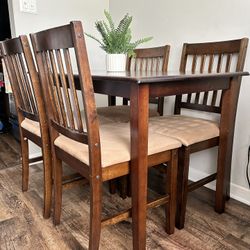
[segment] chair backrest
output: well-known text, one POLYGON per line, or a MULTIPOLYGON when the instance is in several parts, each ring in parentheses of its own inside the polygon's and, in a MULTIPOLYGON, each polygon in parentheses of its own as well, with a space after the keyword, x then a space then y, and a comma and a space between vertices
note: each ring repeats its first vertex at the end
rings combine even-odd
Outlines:
MULTIPOLYGON (((165 46, 149 48, 139 49, 134 49, 135 57, 130 57, 127 59, 127 63, 126 70, 131 71, 160 71, 167 72, 168 67, 169 55, 170 47, 169 45, 165 45, 165 46)), ((159 97, 161 98, 152 98, 150 99, 150 103, 158 104, 157 105, 157 110, 161 116, 162 114, 163 116, 164 97, 159 97)), ((109 104, 111 105, 115 105, 115 99, 111 97, 109 97, 109 104)), ((128 104, 128 100, 124 98, 123 101, 123 105, 127 105, 128 104)))
POLYGON ((168 67, 168 63, 170 47, 171 46, 167 45, 165 46, 152 48, 136 49, 134 50, 135 56, 136 57, 129 57, 127 61, 127 70, 132 71, 164 71, 166 72, 168 67))
POLYGON ((18 115, 19 121, 20 122, 26 117, 35 121, 44 120, 46 116, 45 111, 43 100, 37 72, 32 55, 28 40, 26 36, 20 36, 20 37, 7 40, 3 41, 0 45, 1 52, 10 80, 13 92, 18 115))
MULTIPOLYGON (((234 40, 217 42, 199 43, 190 44, 186 43, 183 46, 180 67, 180 72, 185 72, 189 71, 193 74, 198 73, 198 74, 207 73, 218 72, 243 71, 248 41, 247 37, 242 39, 234 40)), ((216 113, 220 113, 221 99, 222 91, 209 91, 211 92, 192 93, 192 94, 176 96, 175 105, 175 114, 180 114, 182 108, 216 113)))
POLYGON ((31 39, 38 67, 39 74, 45 98, 45 102, 50 124, 52 140, 54 140, 60 133, 70 138, 89 145, 90 159, 92 166, 96 163, 98 167, 93 169, 100 170, 100 148, 99 127, 92 80, 85 43, 84 34, 81 22, 75 21, 70 24, 42 31, 31 35, 31 39), (74 74, 79 76, 81 95, 77 94, 75 77, 74 74), (82 107, 85 112, 80 112, 82 107))

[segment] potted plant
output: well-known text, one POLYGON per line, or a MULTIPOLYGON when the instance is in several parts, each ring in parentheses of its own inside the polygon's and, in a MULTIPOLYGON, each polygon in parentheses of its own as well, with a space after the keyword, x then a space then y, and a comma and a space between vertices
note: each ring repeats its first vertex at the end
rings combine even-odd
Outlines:
POLYGON ((126 57, 129 56, 129 57, 134 55, 133 51, 138 45, 146 42, 152 39, 152 37, 148 37, 140 39, 134 42, 131 42, 131 38, 132 40, 130 25, 132 21, 132 16, 127 14, 122 18, 117 27, 115 27, 115 24, 109 12, 105 10, 104 13, 107 21, 102 20, 96 21, 95 26, 101 35, 101 40, 92 35, 84 33, 89 37, 95 40, 100 44, 102 49, 107 52, 106 61, 107 71, 125 71, 126 67, 126 57))

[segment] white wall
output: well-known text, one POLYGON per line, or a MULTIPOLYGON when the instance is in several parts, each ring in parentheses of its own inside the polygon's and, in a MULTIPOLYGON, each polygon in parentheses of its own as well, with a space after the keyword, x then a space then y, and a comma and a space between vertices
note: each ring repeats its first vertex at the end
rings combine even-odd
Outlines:
MULTIPOLYGON (((242 0, 222 0, 218 1, 214 0, 188 0, 190 1, 177 0, 173 1, 169 0, 135 0, 129 0, 125 1, 119 0, 110 0, 110 11, 115 20, 119 20, 126 13, 132 14, 133 18, 132 29, 135 39, 146 36, 154 36, 152 41, 144 45, 144 47, 165 45, 167 43, 171 45, 169 69, 174 70, 178 69, 179 65, 181 51, 183 42, 200 42, 231 39, 246 37, 250 37, 250 17, 249 13, 250 5, 250 1, 242 0)), ((231 180, 232 196, 246 203, 250 204, 250 193, 247 187, 247 183, 245 175, 245 166, 247 162, 247 150, 250 143, 250 114, 249 110, 250 104, 250 77, 245 77, 243 81, 239 101, 235 130, 234 147, 232 163, 232 178, 231 180)), ((213 172, 216 161, 216 149, 211 149, 191 155, 191 168, 190 175, 191 179, 195 179, 207 173, 213 172)), ((172 111, 173 98, 168 99, 165 104, 165 109, 167 113, 172 111)), ((246 70, 250 71, 250 49, 249 47, 245 68, 246 70)))
MULTIPOLYGON (((103 13, 104 9, 109 9, 109 0, 104 0, 100 1, 96 0, 58 0, 37 0, 37 14, 33 14, 20 12, 19 0, 8 0, 11 23, 12 36, 14 37, 23 34, 27 34, 56 26, 63 25, 75 20, 82 20, 84 31, 92 34, 96 34, 96 30, 94 24, 97 19, 102 19, 104 15, 103 13)), ((96 70, 105 68, 105 53, 101 50, 96 42, 88 38, 87 37, 86 42, 91 68, 96 70)), ((97 105, 107 105, 107 97, 105 96, 98 95, 97 100, 97 105)), ((33 143, 30 146, 30 153, 34 156, 41 153, 33 143)))

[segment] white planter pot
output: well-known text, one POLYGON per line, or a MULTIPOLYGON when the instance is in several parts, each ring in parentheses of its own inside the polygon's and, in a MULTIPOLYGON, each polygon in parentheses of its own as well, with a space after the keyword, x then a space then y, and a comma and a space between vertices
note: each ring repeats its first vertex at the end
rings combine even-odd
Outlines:
POLYGON ((107 54, 106 57, 106 63, 107 71, 118 72, 125 71, 126 69, 126 54, 107 54))

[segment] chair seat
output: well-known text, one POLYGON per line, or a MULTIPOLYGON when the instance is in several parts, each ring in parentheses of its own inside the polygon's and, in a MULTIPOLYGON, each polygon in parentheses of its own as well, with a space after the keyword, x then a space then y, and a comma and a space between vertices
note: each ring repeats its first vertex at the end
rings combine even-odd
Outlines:
MULTIPOLYGON (((126 105, 117 105, 119 106, 115 106, 101 107, 97 108, 97 112, 99 116, 104 117, 102 118, 110 119, 114 122, 129 122, 130 120, 130 106, 126 105)), ((159 116, 159 114, 156 109, 151 109, 150 107, 149 112, 149 116, 152 117, 159 116)))
MULTIPOLYGON (((130 153, 130 125, 125 123, 117 123, 115 124, 107 124, 100 126, 100 136, 102 157, 102 167, 105 167, 124 162, 130 161, 131 158, 130 153)), ((89 160, 88 147, 87 145, 73 140, 67 137, 60 135, 54 142, 55 145, 69 154, 86 164, 89 165, 89 160)), ((149 133, 148 155, 150 155, 172 149, 181 147, 181 144, 178 140, 152 132, 149 133)))
POLYGON ((180 115, 174 115, 170 116, 163 116, 155 118, 150 119, 151 126, 154 130, 156 132, 163 135, 169 136, 173 138, 177 139, 185 146, 187 146, 219 136, 219 125, 217 122, 198 118, 180 115))
POLYGON ((30 132, 38 136, 39 137, 41 137, 40 126, 39 122, 31 120, 31 119, 26 118, 22 121, 21 126, 21 127, 30 132))
MULTIPOLYGON (((34 134, 38 136, 39 137, 41 137, 40 127, 39 122, 31 120, 32 119, 25 118, 21 124, 21 127, 34 134)), ((98 116, 99 120, 99 122, 101 125, 104 124, 112 123, 112 119, 110 119, 107 117, 98 116)), ((82 112, 81 111, 82 115, 83 119, 84 118, 84 114, 82 113, 83 111, 82 112)), ((85 121, 83 121, 83 124, 85 124, 85 121)))

